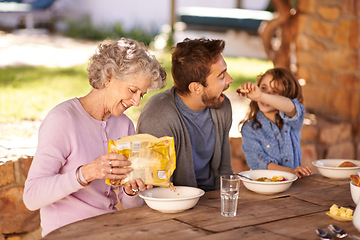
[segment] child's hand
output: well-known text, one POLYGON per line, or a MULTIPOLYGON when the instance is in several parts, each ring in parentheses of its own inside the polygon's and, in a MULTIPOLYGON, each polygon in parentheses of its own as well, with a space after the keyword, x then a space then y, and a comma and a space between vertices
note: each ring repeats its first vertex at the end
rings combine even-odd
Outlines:
POLYGON ((303 176, 310 176, 312 172, 310 168, 309 167, 305 165, 306 166, 300 166, 296 167, 293 171, 293 173, 299 177, 300 179, 303 176))
POLYGON ((241 87, 236 91, 243 96, 248 98, 254 101, 258 101, 261 97, 262 93, 257 85, 251 82, 246 82, 241 85, 241 87))

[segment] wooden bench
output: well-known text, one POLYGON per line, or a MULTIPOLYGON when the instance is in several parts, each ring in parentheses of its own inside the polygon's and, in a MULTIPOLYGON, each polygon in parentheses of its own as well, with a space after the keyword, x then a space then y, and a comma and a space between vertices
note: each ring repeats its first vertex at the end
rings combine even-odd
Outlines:
POLYGON ((1 20, 5 20, 8 18, 15 18, 18 24, 23 20, 25 20, 25 25, 26 29, 31 30, 29 29, 34 29, 36 21, 41 22, 52 22, 53 15, 51 11, 51 7, 56 0, 36 0, 24 2, 22 1, 9 0, 11 1, 0 1, 0 24, 1 20))
POLYGON ((217 29, 221 30, 232 29, 245 31, 252 34, 257 34, 257 32, 261 22, 270 20, 273 18, 273 14, 271 12, 259 10, 238 9, 230 8, 220 8, 198 7, 188 7, 179 9, 178 14, 180 21, 185 23, 189 27, 196 27, 204 29, 217 29))

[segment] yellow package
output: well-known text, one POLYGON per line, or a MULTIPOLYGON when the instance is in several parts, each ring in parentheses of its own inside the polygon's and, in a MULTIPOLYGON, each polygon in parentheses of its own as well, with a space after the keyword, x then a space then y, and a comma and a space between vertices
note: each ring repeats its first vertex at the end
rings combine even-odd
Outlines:
POLYGON ((108 153, 118 153, 123 155, 129 159, 132 163, 130 167, 134 169, 133 171, 127 174, 127 178, 120 180, 106 179, 106 184, 114 186, 120 186, 125 185, 136 178, 140 178, 145 184, 164 187, 170 187, 170 179, 176 167, 176 157, 173 137, 167 137, 157 138, 154 136, 147 134, 138 134, 125 137, 118 140, 109 140, 108 153))

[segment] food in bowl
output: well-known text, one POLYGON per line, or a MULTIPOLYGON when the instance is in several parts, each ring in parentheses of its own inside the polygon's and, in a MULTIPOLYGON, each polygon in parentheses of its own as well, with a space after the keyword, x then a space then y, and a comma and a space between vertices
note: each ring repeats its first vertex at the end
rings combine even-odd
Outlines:
POLYGON ((335 204, 333 204, 330 208, 328 212, 326 214, 336 220, 343 221, 351 221, 353 218, 353 210, 349 208, 341 207, 340 208, 335 204))
POLYGON ((289 172, 274 170, 250 170, 248 171, 244 171, 239 173, 240 178, 242 181, 245 187, 251 191, 261 194, 269 195, 279 193, 287 190, 291 186, 293 182, 299 178, 294 174, 289 172), (287 180, 281 181, 256 181, 256 179, 265 177, 271 180, 275 175, 275 177, 282 176, 287 180))
POLYGON ((273 176, 272 178, 262 177, 261 177, 257 179, 256 180, 256 181, 269 182, 275 182, 286 181, 287 179, 283 176, 273 176))
POLYGON ((185 186, 176 186, 173 188, 169 188, 159 187, 144 191, 139 194, 140 197, 144 199, 145 203, 151 208, 158 211, 165 213, 175 213, 184 211, 191 208, 195 206, 199 200, 205 193, 203 190, 198 188, 185 186))
POLYGON ((360 177, 357 175, 350 175, 350 180, 356 185, 354 186, 360 187, 360 177))
POLYGON ((341 167, 356 167, 357 165, 351 162, 347 161, 343 162, 338 166, 341 167))
POLYGON ((358 160, 333 159, 320 159, 322 160, 313 161, 312 164, 317 167, 319 173, 325 177, 327 177, 333 179, 349 179, 351 174, 352 175, 356 175, 360 170, 360 161, 358 160), (346 161, 351 162, 357 166, 354 167, 338 167, 344 162, 346 161))

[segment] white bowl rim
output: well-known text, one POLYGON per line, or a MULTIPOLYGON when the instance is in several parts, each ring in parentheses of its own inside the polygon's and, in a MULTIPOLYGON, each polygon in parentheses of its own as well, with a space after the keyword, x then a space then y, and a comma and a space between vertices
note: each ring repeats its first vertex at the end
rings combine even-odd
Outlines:
POLYGON ((350 180, 350 185, 353 185, 355 187, 360 188, 360 187, 355 185, 353 181, 350 180))
POLYGON ((257 170, 250 170, 241 172, 238 174, 241 174, 245 176, 250 177, 249 175, 245 175, 249 172, 254 171, 262 171, 277 172, 277 173, 280 172, 279 174, 281 174, 281 172, 292 175, 293 178, 285 181, 272 182, 268 182, 256 181, 255 179, 251 180, 244 178, 239 175, 239 176, 241 179, 243 181, 256 184, 267 185, 275 185, 286 184, 291 183, 297 180, 298 179, 297 175, 296 175, 292 173, 279 170, 260 169, 259 169, 257 170))
POLYGON ((352 162, 355 161, 360 163, 360 160, 348 159, 318 159, 320 160, 313 161, 312 164, 317 167, 319 168, 337 170, 349 170, 360 169, 360 165, 358 165, 354 167, 336 167, 328 166, 318 165, 317 163, 321 161, 326 162, 328 160, 335 160, 348 161, 352 162))
POLYGON ((139 196, 145 200, 162 201, 171 201, 188 200, 198 198, 199 198, 205 194, 205 191, 199 188, 192 187, 186 186, 173 186, 176 188, 188 188, 195 189, 199 190, 199 193, 193 196, 184 197, 174 198, 156 198, 143 195, 146 193, 144 192, 150 191, 157 188, 150 189, 143 192, 140 192, 139 196))

